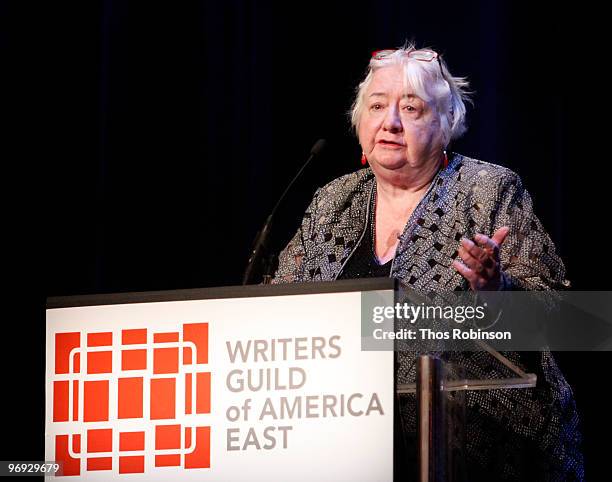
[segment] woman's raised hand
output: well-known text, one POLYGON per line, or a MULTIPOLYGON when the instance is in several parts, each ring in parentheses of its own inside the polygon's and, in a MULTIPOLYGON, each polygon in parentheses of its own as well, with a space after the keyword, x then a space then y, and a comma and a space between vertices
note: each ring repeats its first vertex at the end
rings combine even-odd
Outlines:
POLYGON ((462 238, 460 247, 458 253, 464 263, 457 260, 453 261, 452 265, 463 277, 467 279, 473 291, 494 291, 500 289, 503 281, 500 264, 500 248, 509 233, 509 227, 505 226, 498 229, 491 238, 481 234, 476 234, 474 238, 474 242, 466 238, 462 238))

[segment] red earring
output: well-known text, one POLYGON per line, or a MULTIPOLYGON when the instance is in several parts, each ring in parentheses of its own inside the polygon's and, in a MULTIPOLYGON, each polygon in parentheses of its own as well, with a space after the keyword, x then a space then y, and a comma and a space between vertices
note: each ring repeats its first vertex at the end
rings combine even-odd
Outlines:
POLYGON ((363 154, 362 152, 361 160, 361 164, 365 166, 367 163, 367 159, 364 152, 363 154))

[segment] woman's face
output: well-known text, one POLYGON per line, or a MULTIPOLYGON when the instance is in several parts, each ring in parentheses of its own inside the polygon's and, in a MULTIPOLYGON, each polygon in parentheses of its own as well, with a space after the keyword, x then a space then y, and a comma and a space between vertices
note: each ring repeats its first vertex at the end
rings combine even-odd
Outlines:
POLYGON ((443 148, 439 119, 433 107, 403 87, 403 68, 399 64, 381 68, 374 73, 372 81, 365 93, 364 104, 358 131, 359 142, 375 174, 398 174, 402 172, 409 172, 411 168, 421 167, 430 162, 438 162, 443 148))

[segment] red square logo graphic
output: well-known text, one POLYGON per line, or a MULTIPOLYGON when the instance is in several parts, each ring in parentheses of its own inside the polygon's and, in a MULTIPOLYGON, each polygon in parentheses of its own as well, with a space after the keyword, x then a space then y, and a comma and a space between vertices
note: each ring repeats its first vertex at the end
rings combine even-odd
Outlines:
POLYGON ((55 381, 53 384, 53 422, 64 422, 69 421, 70 398, 72 398, 72 419, 74 421, 78 420, 78 408, 79 404, 78 393, 79 382, 76 380, 72 380, 72 397, 70 395, 70 382, 66 380, 64 381, 55 381))
MULTIPOLYGON (((195 323, 193 324, 184 324, 183 337, 184 342, 190 342, 194 344, 197 352, 195 364, 208 364, 208 323, 195 323)), ((184 350, 184 355, 185 363, 189 364, 193 363, 192 358, 193 356, 191 347, 186 347, 184 350)))
POLYGON ((97 352, 89 352, 87 355, 87 374, 112 373, 112 351, 99 351, 97 352))
POLYGON ((87 453, 104 452, 112 452, 112 429, 93 429, 87 431, 87 453))
POLYGON ((122 345, 139 344, 147 344, 147 329, 128 329, 126 330, 122 330, 122 345))
POLYGON ((150 417, 152 420, 165 419, 171 419, 175 418, 176 396, 176 382, 175 378, 161 378, 159 379, 151 379, 150 384, 150 417))
POLYGON ((132 473, 144 473, 144 456, 121 456, 119 459, 119 474, 132 473))
POLYGON ((100 381, 84 381, 84 421, 87 422, 108 421, 109 411, 109 380, 102 380, 100 381))
POLYGON ((163 374, 178 373, 178 348, 158 348, 154 350, 154 374, 163 374))
MULTIPOLYGON (((155 435, 155 447, 156 451, 160 450, 177 449, 181 448, 181 425, 164 425, 162 426, 156 426, 155 435)), ((175 466, 180 465, 180 454, 164 454, 155 456, 155 464, 157 467, 168 466, 175 466)))
POLYGON ((76 332, 71 333, 58 333, 55 337, 55 373, 57 374, 78 373, 80 368, 79 366, 78 359, 72 358, 71 361, 72 352, 76 349, 80 347, 80 333, 76 332))
MULTIPOLYGON (((140 431, 138 432, 124 432, 120 433, 120 452, 139 451, 143 451, 145 448, 145 432, 140 431)), ((119 473, 144 473, 144 456, 140 455, 126 456, 119 456, 119 473)))
POLYGON ((118 381, 118 419, 143 418, 143 377, 135 377, 133 378, 120 378, 118 381))
POLYGON ((163 333, 158 333, 154 334, 154 342, 157 343, 161 343, 178 342, 179 340, 179 333, 177 332, 161 332, 163 333))
POLYGON ((210 427, 197 427, 195 431, 195 441, 192 437, 192 428, 188 427, 185 432, 185 447, 187 448, 185 458, 185 468, 210 468, 210 427))
POLYGON ((120 451, 135 451, 144 450, 145 446, 145 433, 141 431, 139 432, 124 432, 120 433, 120 451))
POLYGON ((112 345, 112 332, 102 332, 100 333, 89 333, 87 336, 87 347, 93 347, 108 346, 112 345))
POLYGON ((104 326, 103 330, 84 330, 56 334, 53 371, 50 421, 55 444, 55 459, 64 462, 64 476, 86 476, 88 472, 111 471, 118 475, 151 472, 156 477, 167 473, 166 467, 173 467, 177 470, 210 469, 211 427, 202 425, 211 410, 211 373, 208 367, 208 323, 169 324, 166 329, 137 328, 104 326), (181 423, 184 415, 199 416, 187 420, 197 422, 188 427, 181 423), (86 364, 81 370, 81 360, 86 364))
POLYGON ((62 472, 64 476, 80 475, 80 459, 78 457, 80 453, 80 435, 57 435, 55 441, 55 460, 63 463, 62 472), (75 457, 71 456, 71 452, 77 456, 75 457))
POLYGON ((122 370, 141 370, 146 369, 146 365, 147 351, 143 349, 139 349, 135 350, 122 350, 122 370))
MULTIPOLYGON (((112 452, 112 429, 92 429, 87 431, 87 454, 106 453, 112 452)), ((112 470, 112 457, 105 456, 107 457, 89 457, 87 460, 87 471, 106 470, 112 470)))
POLYGON ((90 471, 108 470, 112 470, 112 457, 97 457, 93 458, 87 458, 87 470, 90 471))
POLYGON ((181 445, 181 425, 158 425, 155 429, 155 450, 174 449, 179 449, 181 445))

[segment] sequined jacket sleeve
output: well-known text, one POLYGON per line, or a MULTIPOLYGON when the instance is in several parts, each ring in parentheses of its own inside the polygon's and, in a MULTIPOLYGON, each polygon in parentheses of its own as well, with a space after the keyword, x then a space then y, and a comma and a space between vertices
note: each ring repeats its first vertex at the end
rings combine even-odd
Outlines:
POLYGON ((556 289, 567 289, 571 283, 565 279, 565 268, 563 262, 556 253, 554 244, 534 212, 531 196, 524 187, 519 176, 511 171, 507 170, 508 175, 502 177, 500 182, 498 206, 493 210, 494 216, 492 233, 503 226, 508 226, 510 230, 508 236, 500 250, 501 266, 505 279, 505 289, 541 290, 556 289))
POLYGON ((279 261, 278 268, 272 281, 272 284, 300 282, 303 278, 303 268, 302 261, 305 255, 305 247, 304 236, 309 236, 313 229, 313 214, 318 201, 318 194, 322 190, 318 188, 311 203, 308 207, 305 212, 300 226, 295 234, 279 255, 279 261))

